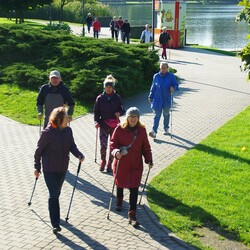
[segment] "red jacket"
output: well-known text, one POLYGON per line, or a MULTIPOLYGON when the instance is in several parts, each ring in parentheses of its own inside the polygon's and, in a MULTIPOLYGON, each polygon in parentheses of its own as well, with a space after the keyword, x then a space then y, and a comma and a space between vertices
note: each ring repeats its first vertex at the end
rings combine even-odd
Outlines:
MULTIPOLYGON (((140 186, 143 169, 143 162, 142 155, 144 158, 146 163, 152 162, 152 154, 146 131, 146 129, 142 127, 136 127, 137 133, 137 137, 131 147, 127 155, 123 155, 119 162, 118 170, 116 178, 116 185, 121 188, 136 188, 140 186)), ((128 146, 132 141, 136 133, 135 131, 131 131, 127 128, 123 128, 119 125, 114 131, 111 139, 110 146, 111 151, 114 156, 121 146, 128 146)), ((113 164, 113 171, 115 177, 116 171, 118 160, 114 157, 113 164)))
POLYGON ((101 26, 100 22, 96 20, 96 21, 93 22, 92 26, 94 31, 100 31, 101 27, 101 26))

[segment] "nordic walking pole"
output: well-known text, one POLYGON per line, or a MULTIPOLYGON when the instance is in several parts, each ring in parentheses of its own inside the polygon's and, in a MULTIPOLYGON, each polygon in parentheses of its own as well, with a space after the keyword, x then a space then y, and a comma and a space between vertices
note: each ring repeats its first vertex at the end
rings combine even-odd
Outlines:
POLYGON ((39 136, 41 136, 41 122, 42 122, 40 118, 39 132, 39 136))
POLYGON ((69 219, 69 215, 72 202, 74 194, 74 192, 76 187, 77 181, 81 166, 81 161, 80 161, 78 166, 77 173, 75 180, 75 181, 72 193, 70 202, 66 218, 65 217, 66 223, 69 219))
POLYGON ((98 128, 96 128, 96 137, 95 150, 95 163, 97 163, 97 150, 98 136, 98 128))
POLYGON ((38 178, 37 176, 35 179, 35 181, 32 192, 30 199, 29 203, 28 201, 28 206, 29 206, 33 203, 31 203, 35 189, 38 178))
POLYGON ((109 208, 107 218, 109 221, 109 216, 111 209, 113 195, 115 184, 116 178, 118 171, 120 160, 118 160, 116 168, 116 171, 114 180, 111 194, 109 204, 109 208))
POLYGON ((169 61, 170 59, 170 53, 171 49, 171 45, 170 43, 169 50, 169 61))
POLYGON ((149 175, 150 171, 150 167, 149 167, 145 182, 142 190, 140 199, 138 204, 140 205, 142 199, 143 193, 145 189, 149 175))
POLYGON ((171 123, 170 126, 171 130, 170 128, 171 132, 170 130, 171 137, 172 139, 172 118, 173 104, 173 94, 171 91, 171 101, 170 114, 171 118, 170 116, 171 123))

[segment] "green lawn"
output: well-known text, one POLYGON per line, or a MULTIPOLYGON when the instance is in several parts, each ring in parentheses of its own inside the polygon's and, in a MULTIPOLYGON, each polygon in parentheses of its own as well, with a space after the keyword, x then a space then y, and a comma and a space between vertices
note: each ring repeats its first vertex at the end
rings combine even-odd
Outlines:
MULTIPOLYGON (((16 85, 12 85, 2 84, 0 87, 0 114, 15 120, 22 123, 33 125, 39 125, 39 120, 37 119, 36 100, 38 92, 29 90, 22 89, 16 85)), ((73 118, 83 115, 91 111, 92 107, 91 105, 87 106, 80 103, 76 102, 75 110, 73 118)))
POLYGON ((218 226, 231 238, 245 243, 250 245, 250 136, 250 127, 246 124, 250 119, 250 106, 248 108, 204 140, 194 148, 181 157, 165 169, 157 176, 152 180, 149 186, 148 197, 151 208, 159 218, 160 222, 186 241, 202 249, 209 249, 200 245, 199 238, 199 233, 197 228, 205 226, 214 228, 218 226))

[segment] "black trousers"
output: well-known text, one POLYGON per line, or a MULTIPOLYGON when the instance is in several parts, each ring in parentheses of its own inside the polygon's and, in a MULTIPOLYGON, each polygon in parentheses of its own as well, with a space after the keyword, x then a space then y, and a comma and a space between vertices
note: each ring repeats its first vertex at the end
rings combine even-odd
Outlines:
MULTIPOLYGON (((138 196, 138 192, 139 188, 130 188, 129 191, 130 189, 129 202, 129 210, 131 210, 136 211, 138 196)), ((123 194, 124 189, 119 187, 117 187, 117 198, 123 198, 124 195, 123 194)))

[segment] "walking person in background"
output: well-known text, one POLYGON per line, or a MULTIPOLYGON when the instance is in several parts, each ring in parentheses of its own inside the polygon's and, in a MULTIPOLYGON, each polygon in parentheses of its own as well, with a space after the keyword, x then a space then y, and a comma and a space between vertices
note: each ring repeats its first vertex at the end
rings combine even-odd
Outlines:
POLYGON ((159 37, 159 42, 162 48, 162 59, 167 59, 166 49, 169 44, 169 43, 171 39, 171 37, 167 31, 167 29, 168 28, 164 27, 163 26, 162 31, 159 37))
POLYGON ((111 20, 110 24, 111 36, 113 40, 115 38, 117 42, 118 40, 118 36, 119 26, 117 21, 117 17, 115 16, 114 15, 113 20, 111 20))
POLYGON ((99 22, 97 16, 94 20, 93 25, 92 23, 93 30, 93 34, 94 38, 97 38, 98 40, 99 36, 99 32, 101 31, 101 23, 99 22))
POLYGON ((48 205, 51 224, 53 228, 53 233, 61 232, 60 221, 60 209, 59 198, 66 173, 68 169, 69 159, 69 154, 70 152, 77 158, 82 162, 84 158, 83 154, 79 151, 74 141, 74 140, 71 128, 67 126, 68 118, 66 109, 63 107, 59 107, 54 109, 50 115, 49 122, 48 126, 43 130, 40 138, 37 144, 37 147, 34 156, 34 165, 35 169, 34 174, 38 179, 41 173, 41 169, 43 170, 44 178, 49 192, 48 205), (40 163, 42 158, 42 164, 40 163))
MULTIPOLYGON (((125 112, 121 98, 114 90, 115 84, 115 79, 112 75, 108 75, 104 81, 104 92, 97 96, 94 106, 94 120, 96 129, 100 128, 100 136, 99 134, 100 142, 100 150, 101 158, 100 171, 104 171, 106 164, 106 154, 108 143, 108 138, 111 137, 115 128, 120 122, 119 117, 125 114, 125 112)), ((109 158, 107 166, 107 172, 112 172, 111 166, 113 158, 109 151, 109 158)))
POLYGON ((152 32, 150 30, 150 25, 148 24, 145 25, 145 30, 142 31, 140 39, 140 43, 147 43, 152 42, 152 32))
POLYGON ((127 40, 127 44, 131 43, 130 42, 130 35, 131 29, 130 25, 127 18, 126 20, 125 18, 125 20, 121 27, 122 37, 123 37, 122 39, 125 44, 126 39, 127 40))
POLYGON ((141 181, 143 170, 143 158, 144 156, 145 163, 149 165, 149 169, 153 167, 152 154, 145 127, 140 121, 140 113, 139 109, 135 107, 132 107, 127 110, 126 115, 126 120, 123 124, 118 126, 115 130, 111 139, 110 147, 113 157, 114 155, 113 168, 113 174, 115 179, 115 183, 117 187, 117 194, 116 211, 122 211, 122 206, 124 194, 123 192, 125 188, 129 189, 130 193, 129 198, 129 204, 128 219, 130 224, 135 227, 139 225, 139 222, 137 221, 136 214, 138 195, 138 191, 141 181))
POLYGON ((118 23, 119 28, 118 33, 118 37, 120 33, 121 40, 123 40, 123 35, 121 29, 122 26, 124 22, 123 21, 122 17, 120 16, 118 19, 117 23, 118 23))
POLYGON ((88 12, 87 18, 86 16, 86 21, 88 33, 90 33, 90 30, 92 26, 93 19, 90 12, 89 14, 88 12))
POLYGON ((72 117, 74 110, 74 108, 75 104, 72 98, 71 94, 69 90, 64 84, 62 81, 61 74, 56 70, 54 70, 50 72, 49 77, 49 83, 42 86, 40 89, 36 102, 38 113, 38 119, 41 120, 43 116, 43 108, 45 109, 44 116, 44 128, 46 127, 48 123, 49 117, 53 109, 61 106, 66 105, 65 104, 69 106, 68 111, 68 122, 72 121, 72 117))
POLYGON ((177 83, 175 75, 169 72, 168 71, 168 65, 165 61, 160 64, 160 71, 153 76, 153 79, 148 99, 151 104, 151 108, 153 109, 154 114, 154 118, 152 130, 149 134, 150 137, 156 138, 156 136, 162 112, 163 114, 163 119, 164 117, 163 123, 164 133, 165 135, 169 134, 169 123, 170 117, 171 99, 172 95, 170 94, 172 93, 176 90, 178 90, 178 83, 177 83))

